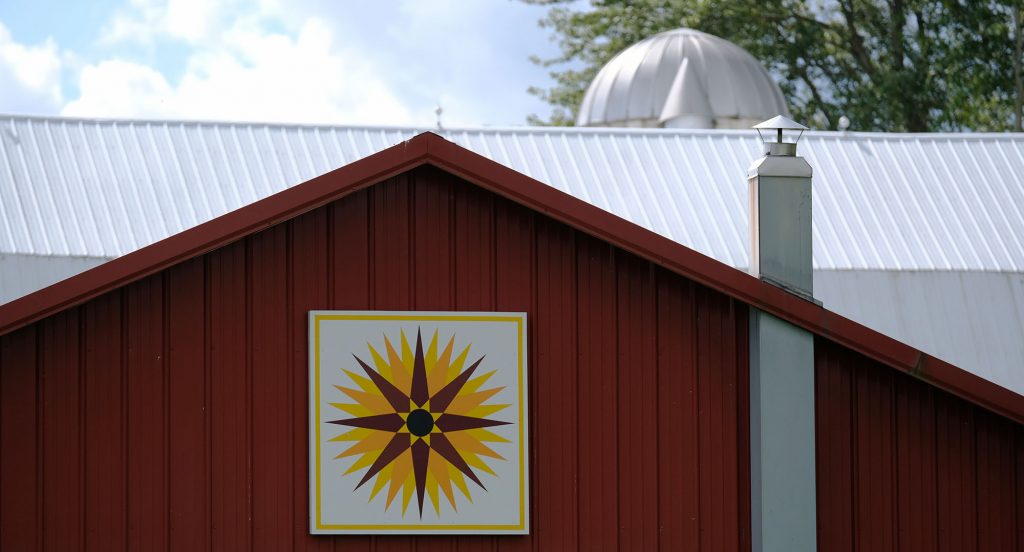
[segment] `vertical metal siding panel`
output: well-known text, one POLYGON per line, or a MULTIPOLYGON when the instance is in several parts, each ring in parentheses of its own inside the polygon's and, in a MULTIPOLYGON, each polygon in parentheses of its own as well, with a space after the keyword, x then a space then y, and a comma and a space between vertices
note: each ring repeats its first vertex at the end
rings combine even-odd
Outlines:
POLYGON ((716 390, 721 387, 723 376, 720 361, 714 354, 714 343, 719 337, 712 327, 716 325, 718 313, 712 302, 713 298, 706 289, 699 289, 697 295, 697 351, 699 428, 697 445, 699 453, 699 470, 701 483, 699 491, 701 537, 700 550, 712 550, 724 540, 724 509, 721 503, 722 467, 719 451, 725 436, 721 435, 719 426, 712 417, 720 411, 716 390))
POLYGON ((738 443, 737 424, 735 316, 730 299, 716 292, 701 287, 697 295, 698 397, 699 404, 700 496, 701 550, 736 550, 739 543, 738 531, 741 524, 737 500, 738 492, 738 443))
MULTIPOLYGON (((534 343, 538 335, 536 322, 533 318, 536 302, 534 280, 536 266, 535 261, 535 229, 533 212, 510 202, 504 202, 495 212, 495 281, 496 307, 499 311, 528 312, 528 343, 534 343)), ((532 542, 529 536, 497 538, 496 548, 505 552, 519 552, 531 549, 532 542)), ((530 448, 528 462, 531 476, 529 492, 532 500, 541 493, 536 472, 538 464, 535 449, 530 448)), ((529 419, 530 435, 538 435, 538 417, 532 414, 536 411, 532 409, 529 419)), ((529 374, 530 397, 536 397, 536 378, 529 374)), ((533 528, 536 517, 536 509, 531 507, 529 513, 532 517, 530 523, 533 528)), ((528 366, 535 366, 533 359, 534 354, 531 347, 528 366)), ((571 520, 574 526, 578 525, 576 520, 571 520)), ((578 483, 575 488, 578 494, 578 483)))
MULTIPOLYGON (((575 276, 575 232, 564 225, 543 219, 536 226, 536 302, 533 321, 540 329, 531 345, 534 388, 532 412, 542 423, 532 442, 535 448, 536 470, 533 474, 541 492, 531 499, 536 508, 535 523, 531 528, 534 544, 542 550, 573 550, 579 547, 577 522, 578 511, 576 473, 578 462, 577 376, 576 353, 577 349, 575 276)), ((605 417, 606 431, 614 431, 614 427, 605 417)))
POLYGON ((716 297, 722 308, 722 313, 716 330, 719 334, 719 348, 717 353, 722 371, 725 378, 719 391, 721 414, 712 414, 712 420, 722 424, 720 431, 723 438, 721 449, 722 478, 721 501, 725 514, 722 541, 715 548, 739 550, 740 536, 744 522, 740 519, 739 490, 739 455, 740 425, 738 420, 740 409, 738 398, 739 369, 741 362, 738 357, 740 349, 737 343, 736 321, 737 309, 735 300, 720 293, 707 290, 716 297))
POLYGON ((39 360, 37 356, 37 334, 39 325, 37 324, 0 337, 0 441, 3 445, 0 449, 0 550, 37 550, 37 538, 41 533, 39 512, 40 500, 38 493, 39 484, 38 451, 40 428, 38 397, 39 387, 39 360))
MULTIPOLYGON (((454 188, 449 178, 439 170, 431 167, 423 167, 413 172, 416 185, 413 191, 413 222, 412 235, 415 272, 414 292, 416 308, 420 310, 450 310, 455 302, 456 279, 459 273, 454 264, 456 257, 452 252, 455 235, 452 228, 454 218, 452 211, 454 188)), ((489 236, 480 236, 481 241, 489 236)), ((483 285, 491 284, 485 281, 483 285)))
POLYGON ((182 263, 166 271, 168 357, 167 362, 169 433, 168 440, 169 544, 171 549, 197 551, 207 548, 210 529, 207 490, 210 479, 207 470, 207 409, 206 398, 204 301, 205 293, 204 263, 202 257, 182 263))
POLYGON ((256 550, 281 550, 289 547, 291 540, 291 483, 289 479, 290 456, 286 446, 290 432, 287 417, 281 415, 288 407, 287 387, 289 378, 287 345, 282 337, 287 334, 287 228, 279 224, 251 237, 252 259, 252 288, 250 292, 252 327, 251 410, 252 446, 253 545, 256 550))
POLYGON ((43 512, 42 525, 44 550, 73 550, 82 546, 82 504, 81 437, 79 331, 79 309, 72 309, 48 318, 40 324, 40 360, 42 383, 42 456, 43 512))
MULTIPOLYGON (((618 319, 615 300, 616 276, 614 269, 615 250, 606 243, 582 235, 577 240, 578 360, 581 372, 585 377, 581 378, 578 391, 579 442, 583 448, 578 457, 579 473, 579 550, 619 550, 618 529, 619 488, 617 483, 618 457, 617 432, 611 431, 608 420, 618 417, 615 323, 618 319)), ((537 430, 544 431, 544 420, 539 420, 537 430)), ((544 469, 538 460, 538 471, 544 469)))
POLYGON ((122 363, 124 344, 122 340, 122 292, 116 291, 97 298, 84 306, 84 335, 85 351, 83 380, 85 406, 85 511, 85 550, 116 551, 125 549, 126 521, 125 451, 125 397, 123 393, 125 367, 122 363))
POLYGON ((165 447, 165 374, 163 329, 164 313, 162 275, 158 274, 132 284, 125 289, 127 313, 122 322, 126 325, 127 337, 127 408, 126 412, 127 434, 127 524, 129 549, 159 550, 167 548, 167 513, 166 464, 168 457, 165 447))
MULTIPOLYGON (((412 172, 414 185, 412 189, 412 239, 414 275, 414 301, 416 310, 451 310, 454 301, 453 294, 454 283, 452 267, 452 243, 451 220, 452 186, 449 178, 433 167, 422 167, 412 172)), ((457 538, 437 535, 427 535, 416 538, 416 550, 420 552, 433 551, 451 551, 456 549, 457 538)), ((432 337, 432 332, 424 328, 422 338, 426 344, 432 337)), ((429 501, 425 501, 424 509, 431 508, 429 501)))
MULTIPOLYGON (((373 308, 384 310, 407 310, 412 308, 412 263, 410 205, 410 175, 406 173, 376 185, 371 189, 373 206, 372 217, 373 247, 371 251, 371 262, 373 266, 373 308)), ((398 536, 376 537, 376 550, 380 552, 391 551, 411 551, 415 549, 412 537, 398 536)))
POLYGON ((976 504, 974 454, 974 426, 972 409, 960 401, 950 396, 936 396, 937 454, 937 475, 939 550, 964 552, 976 549, 976 504))
POLYGON ((208 305, 210 330, 211 427, 212 487, 212 548, 218 550, 250 548, 251 494, 249 429, 248 425, 250 383, 247 365, 250 361, 246 348, 248 319, 247 302, 247 264, 246 241, 239 241, 212 253, 208 260, 210 293, 208 305))
POLYGON ((493 221, 494 195, 461 181, 456 181, 453 188, 454 198, 454 254, 455 304, 459 310, 488 310, 493 304, 493 234, 494 228, 493 221))
POLYGON ((658 280, 657 310, 658 320, 658 388, 657 393, 658 415, 658 479, 660 486, 658 497, 658 514, 660 533, 659 548, 663 550, 697 550, 699 546, 699 462, 697 446, 698 422, 695 313, 693 284, 661 270, 658 280))
POLYGON ((895 472, 893 465, 895 456, 893 428, 894 414, 893 409, 892 378, 890 372, 871 367, 858 373, 855 384, 855 450, 854 467, 857 471, 857 484, 854 490, 857 498, 857 548, 864 551, 877 552, 885 550, 895 550, 895 514, 893 497, 896 489, 895 472))
MULTIPOLYGON (((323 537, 315 538, 309 534, 310 519, 309 504, 309 461, 308 428, 309 424, 308 369, 308 310, 321 309, 328 304, 330 268, 327 261, 330 257, 328 234, 329 230, 327 210, 319 209, 289 221, 289 246, 290 306, 291 332, 289 337, 291 370, 290 390, 293 404, 290 414, 292 438, 283 445, 292 447, 292 503, 293 545, 295 550, 331 550, 331 541, 323 537)), ((365 231, 351 235, 353 242, 365 235, 365 231)), ((357 259, 351 264, 366 263, 365 259, 357 259)), ((347 241, 340 237, 334 243, 347 241)), ((365 199, 365 192, 360 192, 365 199)))
POLYGON ((1013 486, 1015 499, 1014 508, 1015 506, 1016 542, 1015 550, 1019 552, 1024 550, 1024 430, 1018 425, 1014 430, 1014 443, 1013 441, 1014 461, 1013 486))
POLYGON ((977 500, 978 507, 977 516, 978 524, 977 533, 978 550, 1013 550, 1015 543, 1015 518, 1014 506, 1015 488, 1012 483, 1013 463, 1013 429, 1007 421, 988 412, 978 411, 976 416, 977 500))
POLYGON ((853 427, 852 410, 852 370, 840 360, 838 347, 824 339, 815 339, 816 430, 817 468, 818 534, 819 549, 840 552, 852 552, 854 545, 854 536, 852 446, 853 427))
MULTIPOLYGON (((370 241, 368 205, 370 190, 362 190, 335 202, 328 207, 332 224, 328 238, 332 263, 331 272, 333 279, 331 283, 332 307, 339 309, 369 309, 370 287, 370 241)), ((304 273, 293 271, 291 275, 293 287, 307 282, 304 273)), ((313 272, 314 278, 320 274, 313 272)), ((312 218, 312 214, 304 217, 312 218)))
POLYGON ((750 358, 749 305, 730 301, 733 308, 731 324, 736 336, 735 349, 736 385, 734 391, 737 403, 736 411, 737 415, 736 426, 737 459, 736 472, 737 482, 735 498, 738 506, 738 551, 750 551, 752 547, 751 514, 751 502, 750 498, 751 486, 750 415, 750 381, 749 362, 750 358))
POLYGON ((617 475, 620 501, 619 518, 620 546, 638 550, 648 550, 657 548, 657 481, 653 476, 657 471, 657 374, 656 351, 657 321, 653 285, 653 270, 650 264, 631 256, 620 256, 616 268, 619 275, 616 297, 618 302, 618 348, 617 383, 620 394, 617 420, 619 467, 617 475))
POLYGON ((371 254, 373 281, 373 308, 401 310, 412 308, 412 289, 411 266, 412 254, 410 240, 409 174, 404 174, 374 186, 371 190, 372 200, 372 211, 371 220, 373 236, 373 247, 371 254))
POLYGON ((933 394, 930 389, 913 380, 898 377, 895 382, 896 416, 896 447, 897 464, 896 481, 898 541, 898 549, 906 552, 935 550, 937 546, 937 531, 935 479, 936 475, 935 447, 936 441, 933 394))
MULTIPOLYGON (((371 235, 369 229, 369 190, 363 190, 333 203, 328 208, 327 241, 331 264, 329 268, 331 307, 336 309, 366 310, 370 305, 370 250, 371 235)), ((346 551, 372 550, 374 536, 347 536, 336 538, 336 543, 346 551)), ((306 284, 303 272, 293 271, 292 280, 306 284)), ((325 542, 323 538, 314 539, 308 535, 305 539, 325 542)), ((301 393, 306 394, 307 385, 301 388, 301 393)), ((318 270, 313 272, 317 276, 322 271, 318 270)))
MULTIPOLYGON (((721 415, 714 415, 713 419, 722 423, 721 433, 724 438, 721 452, 722 456, 721 460, 724 470, 723 477, 722 502, 726 511, 723 543, 718 548, 739 550, 743 532, 748 523, 740 517, 741 508, 739 499, 740 483, 740 451, 750 454, 747 447, 740 448, 741 439, 749 439, 749 434, 744 435, 741 430, 742 425, 739 420, 740 412, 748 412, 741 409, 739 397, 749 395, 749 386, 745 388, 746 392, 742 393, 737 389, 741 380, 740 370, 745 368, 747 362, 746 358, 740 360, 740 353, 747 350, 737 343, 737 314, 747 310, 738 308, 735 300, 718 292, 712 292, 721 303, 723 310, 717 329, 721 336, 719 343, 719 356, 725 380, 721 390, 721 415)), ((742 381, 747 382, 747 376, 743 375, 742 381)), ((745 397, 743 404, 749 402, 745 397)))
MULTIPOLYGON (((493 291, 494 250, 493 234, 494 228, 493 220, 494 195, 447 175, 451 186, 452 238, 450 245, 452 252, 451 263, 454 287, 452 303, 456 310, 473 311, 488 311, 493 309, 494 300, 493 291)), ((495 546, 493 537, 481 536, 465 536, 458 539, 455 547, 461 551, 491 549, 495 546)), ((483 474, 485 485, 488 475, 483 474)), ((414 174, 423 174, 422 169, 414 174)), ((420 542, 415 544, 419 551, 420 542)), ((422 269, 417 263, 417 271, 422 269)))

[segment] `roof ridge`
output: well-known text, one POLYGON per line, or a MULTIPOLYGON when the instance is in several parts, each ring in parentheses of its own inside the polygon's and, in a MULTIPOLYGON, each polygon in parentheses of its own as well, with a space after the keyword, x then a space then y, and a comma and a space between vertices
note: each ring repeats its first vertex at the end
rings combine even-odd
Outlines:
MULTIPOLYGON (((703 129, 608 127, 484 125, 475 126, 449 127, 439 130, 429 125, 382 125, 264 121, 224 120, 173 118, 90 117, 38 114, 22 114, 0 113, 0 120, 30 120, 48 122, 142 125, 176 125, 263 127, 388 131, 427 132, 444 135, 452 133, 473 132, 549 134, 665 135, 692 136, 710 135, 752 137, 749 129, 703 129)), ((970 141, 989 140, 1024 140, 1024 132, 893 132, 809 130, 804 132, 802 140, 810 137, 855 140, 950 139, 958 139, 970 141)))

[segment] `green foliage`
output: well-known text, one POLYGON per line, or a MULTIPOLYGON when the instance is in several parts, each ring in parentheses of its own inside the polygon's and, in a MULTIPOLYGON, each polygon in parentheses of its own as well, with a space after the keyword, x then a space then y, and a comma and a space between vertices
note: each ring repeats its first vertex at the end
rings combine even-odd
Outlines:
POLYGON ((778 80, 795 118, 817 128, 835 128, 841 115, 849 117, 855 130, 907 131, 972 130, 1020 130, 1023 0, 643 0, 593 0, 583 9, 575 9, 574 0, 522 0, 552 6, 539 25, 550 29, 559 42, 561 55, 552 59, 532 59, 550 70, 556 85, 547 89, 531 87, 529 91, 554 106, 549 121, 531 115, 531 124, 572 125, 587 86, 602 66, 624 48, 658 32, 683 27, 698 29, 733 41, 759 59, 778 80))

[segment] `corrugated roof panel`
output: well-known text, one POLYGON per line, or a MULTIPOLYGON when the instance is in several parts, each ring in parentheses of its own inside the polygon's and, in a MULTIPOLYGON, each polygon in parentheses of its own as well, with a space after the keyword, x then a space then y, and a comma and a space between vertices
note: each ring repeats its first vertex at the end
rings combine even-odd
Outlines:
MULTIPOLYGON (((385 148, 428 129, 340 127, 190 122, 108 121, 8 116, 0 119, 3 136, 0 142, 0 252, 44 255, 117 256, 385 148)), ((801 139, 800 151, 814 167, 814 240, 817 269, 947 270, 1024 271, 1024 184, 1018 176, 1024 168, 1024 134, 909 135, 809 132, 801 139)), ((442 133, 457 143, 731 265, 746 267, 747 214, 745 169, 761 152, 757 134, 746 131, 521 128, 448 130, 442 133)))

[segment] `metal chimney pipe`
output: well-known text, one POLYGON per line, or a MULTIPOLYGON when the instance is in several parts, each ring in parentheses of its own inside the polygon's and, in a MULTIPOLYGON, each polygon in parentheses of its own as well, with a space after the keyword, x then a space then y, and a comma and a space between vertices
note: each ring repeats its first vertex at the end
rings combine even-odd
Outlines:
POLYGON ((783 142, 783 130, 799 130, 801 134, 807 128, 781 115, 753 127, 761 134, 762 130, 776 130, 777 142, 764 141, 764 156, 755 162, 748 170, 750 206, 751 213, 750 232, 751 247, 750 274, 809 299, 813 296, 811 225, 811 167, 804 159, 796 155, 797 142, 783 142))
MULTIPOLYGON (((751 526, 753 551, 814 551, 817 543, 814 382, 814 337, 808 331, 752 307, 749 320, 750 352, 751 526)), ((765 142, 764 153, 748 170, 751 220, 751 249, 750 272, 761 279, 806 299, 812 300, 811 214, 811 166, 796 154, 796 142, 783 142, 783 130, 805 130, 802 125, 780 116, 755 126, 759 134, 766 129, 774 130, 775 142, 765 142)))

